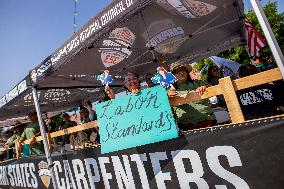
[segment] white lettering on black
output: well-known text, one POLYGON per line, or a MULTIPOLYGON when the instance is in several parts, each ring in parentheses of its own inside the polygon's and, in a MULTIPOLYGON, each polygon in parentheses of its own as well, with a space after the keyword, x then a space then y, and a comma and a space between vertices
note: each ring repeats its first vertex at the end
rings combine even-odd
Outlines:
POLYGON ((95 183, 99 182, 100 180, 100 176, 99 169, 97 163, 97 161, 93 158, 86 158, 85 160, 84 158, 87 173, 89 182, 90 182, 90 187, 93 189, 97 188, 95 187, 95 183), (92 172, 93 169, 94 175, 92 172))
POLYGON ((64 178, 59 178, 59 177, 58 173, 61 172, 62 172, 62 168, 60 163, 61 162, 57 161, 52 162, 54 163, 54 169, 53 167, 55 174, 55 178, 59 189, 65 189, 66 187, 64 178))
POLYGON ((142 187, 144 189, 150 189, 150 188, 147 175, 146 172, 143 162, 146 161, 147 161, 147 157, 145 153, 143 154, 136 154, 130 155, 131 161, 137 162, 136 163, 137 167, 139 176, 140 176, 142 187))
POLYGON ((112 179, 112 175, 106 171, 106 169, 105 164, 110 163, 109 158, 107 157, 99 157, 98 159, 101 170, 101 173, 103 178, 104 184, 106 189, 110 189, 110 187, 109 180, 112 179))
POLYGON ((125 167, 125 171, 122 164, 118 156, 111 156, 116 177, 118 185, 118 186, 120 189, 124 189, 123 183, 124 184, 126 189, 135 189, 135 186, 133 176, 131 170, 129 161, 127 156, 125 155, 123 155, 123 160, 125 167))
POLYGON ((171 177, 170 172, 165 172, 163 173, 161 169, 160 162, 161 160, 165 160, 168 159, 167 156, 166 152, 157 152, 153 153, 149 153, 151 161, 157 184, 158 189, 166 189, 165 180, 171 180, 171 177))
POLYGON ((267 89, 260 89, 262 90, 257 90, 252 92, 248 92, 241 95, 240 94, 240 98, 242 105, 247 106, 245 105, 250 105, 259 103, 264 101, 265 100, 272 101, 273 99, 273 95, 271 90, 267 89))
POLYGON ((78 189, 85 189, 89 188, 89 186, 85 176, 85 172, 84 168, 83 163, 80 159, 76 159, 72 160, 73 167, 78 189), (82 180, 83 186, 82 188, 81 182, 82 180))
POLYGON ((31 180, 31 184, 33 188, 38 188, 38 184, 37 179, 35 175, 35 167, 33 163, 30 163, 29 166, 29 171, 32 178, 31 180))
MULTIPOLYGON (((242 163, 239 155, 237 150, 234 147, 230 146, 213 146, 215 147, 211 147, 206 150, 206 156, 208 164, 210 168, 216 175, 233 184, 236 189, 251 189, 248 185, 243 179, 236 175, 224 169, 220 164, 219 160, 219 156, 226 156, 228 160, 230 167, 242 166, 242 163)), ((216 189, 227 189, 227 185, 215 185, 216 189)))
POLYGON ((193 150, 179 150, 177 151, 173 151, 171 152, 178 179, 180 184, 181 189, 183 189, 190 188, 189 183, 195 183, 199 187, 197 188, 207 189, 209 188, 208 184, 202 177, 204 174, 202 163, 199 156, 197 152, 193 150), (183 162, 183 159, 189 159, 191 163, 192 169, 192 173, 187 173, 185 169, 185 166, 183 162))

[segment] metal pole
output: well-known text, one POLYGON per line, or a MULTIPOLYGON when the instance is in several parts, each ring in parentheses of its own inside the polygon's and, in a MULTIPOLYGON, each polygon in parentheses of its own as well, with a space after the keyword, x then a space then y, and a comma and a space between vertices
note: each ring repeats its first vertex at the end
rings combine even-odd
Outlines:
POLYGON ((40 128, 41 135, 43 139, 44 148, 46 157, 47 159, 48 165, 48 169, 50 170, 53 186, 54 189, 58 189, 57 184, 55 177, 54 169, 53 168, 53 164, 51 156, 48 145, 46 133, 44 123, 42 117, 42 115, 40 109, 39 103, 38 100, 37 91, 33 86, 32 90, 34 102, 38 118, 38 120, 40 128))
POLYGON ((259 1, 260 0, 250 0, 251 3, 255 13, 257 17, 265 36, 270 47, 277 64, 279 68, 283 78, 284 78, 284 58, 281 50, 273 33, 269 23, 267 19, 259 1))

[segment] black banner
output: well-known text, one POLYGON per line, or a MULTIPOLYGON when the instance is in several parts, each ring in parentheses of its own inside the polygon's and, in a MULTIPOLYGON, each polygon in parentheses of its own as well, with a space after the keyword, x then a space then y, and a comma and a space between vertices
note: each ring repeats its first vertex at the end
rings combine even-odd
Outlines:
MULTIPOLYGON (((283 125, 284 121, 284 117, 220 127, 205 130, 186 133, 179 138, 135 148, 107 154, 101 155, 100 150, 96 148, 64 153, 53 154, 55 177, 59 189, 70 188, 86 189, 93 188, 118 188, 141 189, 156 188, 160 189, 185 188, 199 188, 203 189, 210 188, 223 189, 227 188, 246 189, 275 189, 284 188, 284 178, 282 174, 284 166, 284 138, 282 133, 284 129, 283 125)), ((47 169, 46 160, 44 156, 38 157, 23 158, 19 160, 12 160, 1 164, 0 171, 0 188, 53 188, 49 171, 47 169)))

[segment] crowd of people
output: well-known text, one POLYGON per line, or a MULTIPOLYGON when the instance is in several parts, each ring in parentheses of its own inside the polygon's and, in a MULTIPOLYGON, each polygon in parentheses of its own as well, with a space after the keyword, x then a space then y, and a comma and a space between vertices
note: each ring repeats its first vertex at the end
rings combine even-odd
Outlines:
MULTIPOLYGON (((272 83, 237 91, 237 95, 242 111, 246 120, 255 119, 284 113, 283 112, 283 101, 281 97, 282 93, 282 83, 272 83)), ((176 82, 167 87, 167 92, 168 98, 172 98, 186 94, 190 91, 194 91, 200 95, 203 95, 207 88, 219 84, 219 80, 224 77, 221 70, 216 66, 213 65, 209 67, 205 81, 200 79, 200 75, 199 71, 187 64, 176 63, 172 63, 168 71, 162 70, 157 70, 164 72, 161 74, 169 73, 174 76, 176 82)), ((17 124, 14 128, 13 133, 4 146, 6 150, 5 155, 6 158, 20 157, 26 157, 32 155, 37 155, 43 153, 43 146, 42 142, 37 142, 35 138, 40 135, 40 131, 37 116, 35 112, 31 112, 28 116, 31 122, 25 124, 17 124), (14 154, 11 149, 16 149, 14 154)), ((176 120, 177 126, 181 132, 196 129, 211 127, 218 124, 213 110, 216 105, 211 103, 207 98, 196 102, 192 102, 175 107, 172 107, 172 111, 176 120)), ((53 151, 61 151, 63 150, 83 148, 90 146, 96 146, 100 145, 100 138, 98 129, 89 129, 71 134, 66 133, 62 136, 52 139, 52 147, 53 151)), ((141 85, 142 82, 137 74, 129 72, 125 75, 124 87, 127 93, 138 95, 142 89, 154 87, 158 84, 153 81, 154 73, 148 73, 144 78, 146 86, 141 85)), ((49 133, 67 129, 75 126, 79 123, 71 120, 70 116, 67 112, 46 120, 46 129, 49 133)), ((80 114, 81 124, 90 122, 97 119, 96 113, 92 106, 92 102, 88 100, 82 100, 80 108, 80 114)), ((234 75, 233 79, 238 77, 242 78, 259 72, 255 66, 251 65, 243 65, 239 67, 238 76, 234 75)), ((116 95, 110 85, 105 85, 104 94, 101 101, 105 101, 115 99, 116 95)), ((226 102, 222 95, 217 96, 218 105, 226 110, 226 102)))

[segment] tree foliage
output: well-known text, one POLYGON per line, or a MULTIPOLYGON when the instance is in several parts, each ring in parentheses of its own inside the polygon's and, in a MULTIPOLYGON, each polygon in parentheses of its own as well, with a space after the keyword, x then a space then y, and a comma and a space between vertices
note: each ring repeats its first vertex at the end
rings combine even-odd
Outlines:
MULTIPOLYGON (((284 51, 284 13, 279 13, 277 7, 277 2, 275 2, 269 1, 263 8, 263 9, 270 24, 273 32, 279 44, 280 48, 284 51)), ((250 58, 247 51, 246 42, 243 45, 230 49, 219 54, 218 56, 238 62, 241 64, 247 64, 250 62, 250 58)), ((265 46, 260 52, 260 62, 268 62, 272 64, 276 62, 270 57, 273 57, 271 52, 269 48, 265 46)), ((252 24, 254 25, 258 32, 260 32, 263 37, 264 37, 263 30, 262 32, 261 27, 255 14, 254 11, 250 10, 245 15, 246 18, 251 21, 252 24)), ((206 60, 199 61, 196 66, 197 68, 201 68, 206 64, 211 63, 206 60)))

